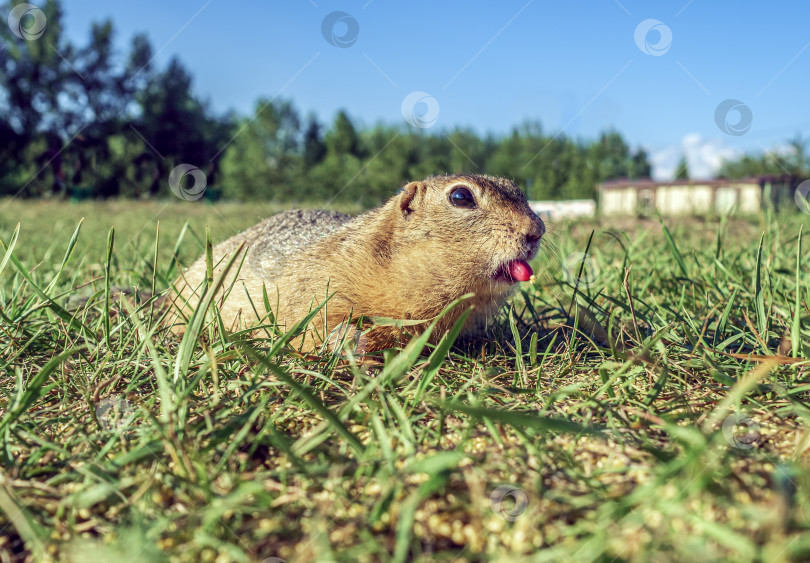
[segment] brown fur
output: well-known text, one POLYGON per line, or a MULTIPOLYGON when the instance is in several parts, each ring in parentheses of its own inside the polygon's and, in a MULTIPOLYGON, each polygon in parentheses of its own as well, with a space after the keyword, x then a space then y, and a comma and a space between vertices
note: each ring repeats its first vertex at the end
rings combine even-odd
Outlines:
MULTIPOLYGON (((476 295, 464 306, 458 307, 443 319, 430 338, 436 343, 471 303, 475 308, 466 322, 463 334, 478 332, 493 315, 515 284, 498 282, 492 277, 504 264, 517 259, 529 260, 536 252, 545 225, 531 210, 521 190, 511 181, 490 176, 436 176, 410 183, 381 207, 354 218, 327 212, 289 212, 272 217, 214 247, 215 279, 232 253, 244 242, 249 249, 246 257, 238 257, 231 272, 245 259, 237 278, 230 272, 223 287, 233 286, 226 298, 216 296, 224 323, 233 330, 253 326, 259 321, 250 303, 264 316, 262 284, 266 289, 278 323, 289 328, 325 299, 328 291, 334 295, 313 322, 306 339, 311 346, 319 346, 330 332, 341 323, 360 316, 428 320, 438 315, 450 302, 469 292, 476 295), (455 208, 448 199, 450 191, 461 184, 471 190, 478 204, 475 208, 455 208)), ((203 256, 176 282, 173 300, 181 319, 174 328, 178 333, 184 330, 182 318, 188 317, 199 300, 205 275, 205 261, 203 256)), ((403 333, 418 333, 426 324, 401 328, 377 326, 363 336, 362 351, 373 351, 399 344, 403 333)))

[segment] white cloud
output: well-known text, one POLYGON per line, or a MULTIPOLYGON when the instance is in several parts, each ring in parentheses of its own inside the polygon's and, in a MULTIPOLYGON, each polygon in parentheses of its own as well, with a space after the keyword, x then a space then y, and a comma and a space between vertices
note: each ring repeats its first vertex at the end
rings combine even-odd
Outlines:
POLYGON ((682 154, 681 149, 676 146, 671 146, 651 153, 649 158, 652 168, 652 178, 658 181, 667 181, 675 177, 676 168, 682 154))
POLYGON ((703 140, 699 133, 689 133, 682 138, 680 145, 672 145, 659 150, 651 152, 650 161, 652 165, 652 175, 655 180, 662 181, 672 180, 675 176, 681 157, 686 156, 690 177, 696 179, 706 179, 714 177, 722 164, 723 160, 735 158, 742 154, 736 149, 725 146, 720 139, 703 140))

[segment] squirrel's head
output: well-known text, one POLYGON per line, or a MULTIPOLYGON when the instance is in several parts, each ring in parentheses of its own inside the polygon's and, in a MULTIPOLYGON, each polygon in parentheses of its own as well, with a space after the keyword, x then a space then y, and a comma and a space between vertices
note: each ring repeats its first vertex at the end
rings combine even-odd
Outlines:
POLYGON ((450 271, 467 275, 470 289, 480 289, 483 285, 494 291, 506 290, 517 281, 526 281, 531 272, 527 262, 536 255, 545 227, 544 223, 530 208, 522 191, 509 179, 476 175, 449 175, 432 177, 407 184, 397 198, 401 218, 399 225, 406 240, 429 248, 434 258, 435 266, 445 272, 450 271))

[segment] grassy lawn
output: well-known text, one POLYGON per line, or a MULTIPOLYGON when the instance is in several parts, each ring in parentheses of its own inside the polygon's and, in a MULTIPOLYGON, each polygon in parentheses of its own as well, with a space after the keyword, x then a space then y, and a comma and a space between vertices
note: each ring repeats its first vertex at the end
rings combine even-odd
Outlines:
POLYGON ((484 341, 432 348, 415 339, 403 351, 374 355, 362 362, 331 354, 305 356, 284 346, 284 336, 269 330, 262 339, 221 333, 210 310, 201 330, 182 340, 161 330, 151 301, 107 300, 108 286, 164 290, 180 268, 203 252, 206 224, 217 242, 279 209, 264 205, 134 202, 80 203, 0 201, 0 552, 0 561, 567 561, 798 561, 810 559, 810 361, 810 228, 810 216, 796 212, 742 220, 702 221, 601 220, 549 225, 546 250, 535 262, 537 285, 523 284, 484 341))

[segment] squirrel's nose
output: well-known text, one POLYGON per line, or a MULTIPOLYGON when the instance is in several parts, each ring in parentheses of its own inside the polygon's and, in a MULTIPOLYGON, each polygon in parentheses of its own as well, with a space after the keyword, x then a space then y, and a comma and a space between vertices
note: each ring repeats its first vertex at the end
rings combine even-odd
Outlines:
POLYGON ((536 220, 532 221, 528 231, 525 236, 528 243, 531 244, 538 242, 545 232, 545 226, 542 220, 538 217, 536 220))

